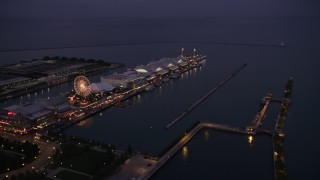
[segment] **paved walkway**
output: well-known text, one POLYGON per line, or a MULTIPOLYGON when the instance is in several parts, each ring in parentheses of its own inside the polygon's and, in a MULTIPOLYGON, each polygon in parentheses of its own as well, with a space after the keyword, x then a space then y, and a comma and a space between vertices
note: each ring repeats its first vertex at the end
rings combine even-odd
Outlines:
POLYGON ((67 171, 71 172, 85 176, 86 176, 92 179, 93 177, 93 176, 88 174, 77 171, 70 169, 62 167, 58 167, 57 169, 53 170, 52 170, 48 173, 46 177, 49 178, 56 180, 60 180, 60 179, 55 177, 56 175, 57 174, 62 171, 67 171))
POLYGON ((157 161, 148 159, 145 159, 143 155, 134 155, 129 159, 121 166, 121 170, 116 174, 112 176, 105 178, 108 180, 128 180, 139 179, 140 177, 144 177, 146 174, 147 173, 153 169, 157 161))

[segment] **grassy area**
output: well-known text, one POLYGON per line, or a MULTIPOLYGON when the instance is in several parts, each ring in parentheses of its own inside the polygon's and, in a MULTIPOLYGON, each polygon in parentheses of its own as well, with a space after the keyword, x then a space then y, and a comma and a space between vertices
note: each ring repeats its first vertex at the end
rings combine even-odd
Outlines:
POLYGON ((20 168, 23 161, 21 157, 21 156, 14 154, 9 153, 5 153, 5 152, 0 150, 0 174, 8 171, 8 167, 10 171, 11 170, 12 170, 20 168))
POLYGON ((7 169, 12 170, 17 169, 23 167, 23 164, 27 164, 35 160, 34 156, 35 157, 39 155, 39 150, 38 146, 27 141, 22 143, 18 141, 9 141, 9 139, 4 138, 0 135, 0 174, 9 170, 7 169), (23 155, 23 157, 21 156, 19 155, 23 155))
POLYGON ((103 143, 88 139, 84 139, 79 137, 72 136, 68 137, 63 134, 54 133, 49 131, 48 136, 40 136, 44 140, 57 141, 61 142, 61 146, 57 149, 55 154, 52 156, 54 161, 47 167, 51 169, 55 169, 59 167, 63 167, 84 173, 92 175, 94 179, 99 179, 99 178, 108 176, 114 173, 120 166, 128 157, 128 154, 122 153, 119 155, 115 155, 114 152, 117 148, 111 144, 103 143), (92 149, 93 147, 98 148, 98 150, 92 149))
POLYGON ((62 171, 57 174, 56 175, 57 178, 64 180, 74 179, 79 180, 88 180, 92 178, 90 178, 87 176, 86 176, 72 172, 68 171, 64 170, 66 171, 62 171))
POLYGON ((106 68, 106 66, 101 65, 97 64, 93 64, 88 66, 87 65, 84 69, 86 70, 84 71, 90 71, 102 68, 106 68))
MULTIPOLYGON (((87 150, 89 151, 81 152, 74 152, 74 155, 72 155, 68 157, 63 160, 62 161, 63 164, 60 166, 72 169, 89 174, 93 174, 98 168, 99 170, 99 164, 107 163, 111 160, 107 160, 112 158, 107 156, 109 156, 109 155, 103 152, 100 152, 92 150, 87 150)), ((77 151, 77 149, 74 149, 74 151, 77 151)))

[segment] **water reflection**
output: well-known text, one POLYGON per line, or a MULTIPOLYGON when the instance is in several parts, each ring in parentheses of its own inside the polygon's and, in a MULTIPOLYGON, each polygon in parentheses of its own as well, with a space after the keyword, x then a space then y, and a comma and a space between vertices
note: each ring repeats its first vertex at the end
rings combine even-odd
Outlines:
POLYGON ((187 146, 183 146, 182 151, 182 155, 183 159, 187 159, 188 155, 188 147, 187 146))
POLYGON ((209 141, 208 140, 210 136, 209 132, 208 131, 204 131, 204 137, 205 141, 209 141))
POLYGON ((141 103, 141 98, 140 93, 137 97, 138 99, 138 103, 141 103))
POLYGON ((94 119, 92 118, 88 118, 82 121, 75 125, 82 127, 91 127, 92 123, 93 125, 94 119))
POLYGON ((253 136, 248 136, 248 142, 251 146, 253 143, 253 139, 254 141, 253 136))

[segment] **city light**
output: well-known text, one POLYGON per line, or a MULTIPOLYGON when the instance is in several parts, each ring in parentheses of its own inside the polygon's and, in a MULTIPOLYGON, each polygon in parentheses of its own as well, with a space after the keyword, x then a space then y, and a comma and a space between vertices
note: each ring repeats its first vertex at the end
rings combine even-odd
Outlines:
POLYGON ((249 136, 248 139, 248 143, 251 144, 253 143, 253 136, 249 136))

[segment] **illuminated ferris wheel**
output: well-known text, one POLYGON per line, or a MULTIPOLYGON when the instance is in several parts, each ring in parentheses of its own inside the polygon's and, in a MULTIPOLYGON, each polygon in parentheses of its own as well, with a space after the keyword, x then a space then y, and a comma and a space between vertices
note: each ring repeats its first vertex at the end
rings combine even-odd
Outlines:
POLYGON ((90 87, 90 81, 84 76, 77 76, 74 81, 74 87, 76 94, 81 95, 79 96, 85 97, 89 95, 91 90, 90 87))

